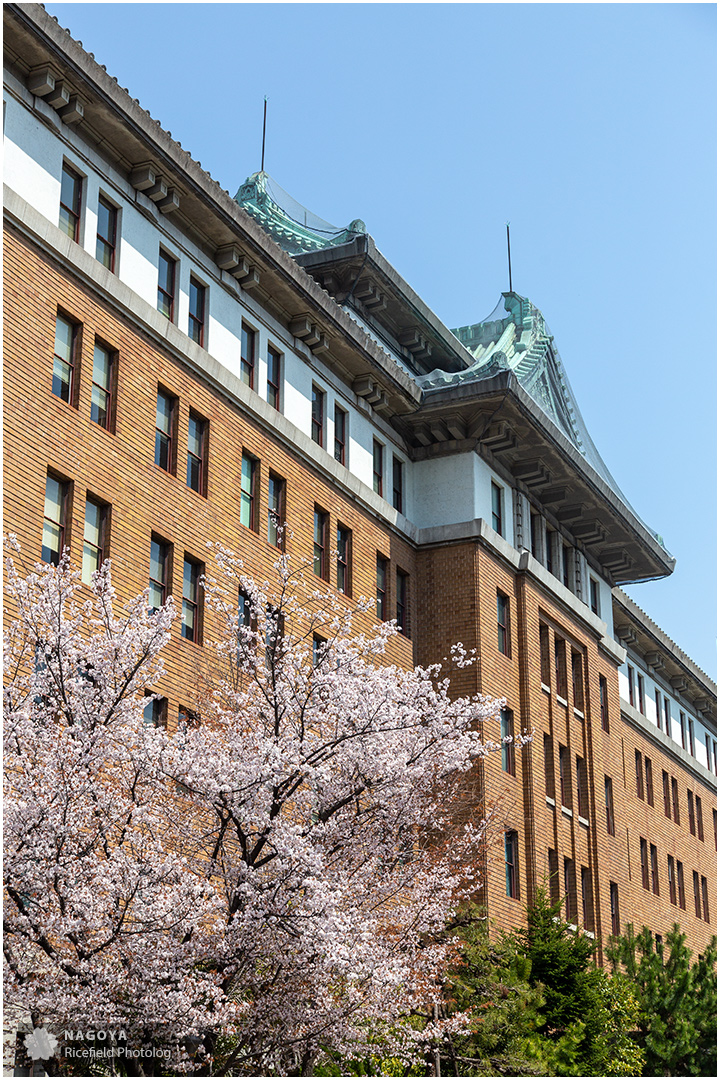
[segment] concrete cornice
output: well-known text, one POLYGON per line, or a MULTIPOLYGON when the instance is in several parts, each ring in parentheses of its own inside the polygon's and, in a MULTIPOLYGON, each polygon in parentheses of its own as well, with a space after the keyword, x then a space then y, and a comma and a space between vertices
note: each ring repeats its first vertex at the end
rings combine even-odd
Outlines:
POLYGON ((674 760, 686 771, 713 793, 717 794, 717 779, 714 774, 694 758, 689 752, 685 750, 630 704, 621 698, 620 705, 622 719, 648 739, 659 743, 666 755, 674 760))

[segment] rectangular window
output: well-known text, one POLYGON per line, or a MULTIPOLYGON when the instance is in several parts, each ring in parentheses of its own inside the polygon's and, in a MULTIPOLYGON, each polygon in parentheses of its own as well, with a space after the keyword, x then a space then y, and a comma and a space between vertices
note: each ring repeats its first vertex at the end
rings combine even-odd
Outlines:
POLYGON ((78 351, 79 328, 65 317, 58 314, 56 320, 52 383, 52 393, 73 406, 75 397, 75 370, 78 351))
POLYGON ((268 542, 277 548, 284 549, 285 501, 285 480, 271 472, 269 476, 268 489, 268 542))
POLYGON ((205 337, 206 287, 191 275, 189 287, 189 312, 188 335, 199 346, 204 347, 205 337))
POLYGON ((346 465, 347 442, 347 424, 348 414, 336 404, 334 410, 334 456, 336 461, 343 465, 346 465))
POLYGON ((75 242, 79 242, 82 192, 82 177, 68 165, 64 163, 62 168, 60 202, 59 223, 59 228, 75 242))
POLYGON ((351 596, 351 570, 352 536, 351 532, 338 523, 337 532, 337 577, 336 582, 338 591, 347 596, 351 596))
POLYGON ((696 816, 697 834, 698 838, 701 842, 704 841, 703 819, 702 814, 702 805, 700 797, 696 795, 695 799, 696 807, 696 816))
POLYGON ((157 308, 169 321, 174 322, 175 305, 176 273, 176 261, 161 249, 159 250, 158 277, 157 308))
POLYGON ((509 610, 509 598, 499 591, 497 593, 497 617, 498 649, 503 655, 510 656, 510 633, 509 610))
POLYGON ((692 719, 688 718, 688 752, 695 758, 695 745, 694 722, 692 719))
POLYGON ((565 908, 566 921, 576 925, 577 911, 577 904, 575 874, 573 861, 565 858, 564 863, 565 908))
POLYGON ((614 811, 613 794, 612 779, 605 775, 605 791, 606 813, 606 826, 608 835, 615 836, 614 811))
POLYGON ((42 543, 42 561, 53 564, 58 565, 63 550, 68 544, 66 534, 66 526, 68 515, 68 507, 70 483, 59 480, 48 473, 46 481, 42 543))
POLYGON ((514 720, 513 711, 506 709, 501 709, 500 714, 500 718, 502 766, 502 770, 512 776, 516 776, 515 765, 515 749, 513 741, 514 735, 514 720))
POLYGON ((628 699, 630 704, 634 707, 635 705, 635 673, 634 668, 629 664, 627 668, 628 674, 628 699))
POLYGON ((600 710, 601 728, 606 732, 610 731, 609 720, 608 685, 605 676, 599 675, 600 710))
POLYGON ((717 851, 717 813, 716 809, 713 809, 712 812, 713 823, 714 843, 715 850, 717 851))
POLYGON ((674 858, 669 854, 667 858, 668 868, 668 877, 669 895, 670 903, 677 906, 677 892, 676 887, 675 864, 674 858))
POLYGON ((652 765, 649 758, 645 756, 645 777, 646 797, 649 806, 654 807, 654 793, 652 773, 652 765))
POLYGON ((635 750, 635 761, 636 789, 638 798, 644 799, 643 768, 642 754, 639 750, 635 750))
POLYGON ((401 513, 404 509, 403 486, 403 464, 397 457, 393 456, 393 507, 401 513))
POLYGON ((92 388, 91 397, 91 420, 107 430, 112 430, 112 415, 113 397, 112 392, 114 376, 114 356, 110 350, 96 341, 94 346, 92 388))
POLYGON ((665 728, 666 734, 670 737, 671 735, 671 710, 669 698, 665 697, 664 700, 665 728))
POLYGON ((679 792, 678 783, 675 778, 671 778, 671 788, 673 812, 673 816, 674 822, 678 824, 680 823, 679 805, 679 792))
POLYGON ((492 527, 498 534, 503 535, 504 514, 503 513, 503 489, 498 485, 491 481, 491 519, 492 527))
POLYGON ((321 637, 314 634, 312 643, 313 647, 312 658, 312 662, 313 668, 317 668, 321 662, 327 645, 327 641, 321 637))
POLYGON ((541 681, 549 690, 550 684, 550 653, 549 630, 547 625, 540 623, 539 630, 540 651, 541 665, 541 681))
POLYGON ((559 765, 560 795, 561 805, 570 808, 570 801, 569 797, 570 791, 569 758, 568 750, 565 746, 559 745, 559 765))
POLYGON ((267 355, 267 401, 275 410, 280 410, 281 404, 281 370, 282 354, 268 344, 267 355))
POLYGON ((157 537, 152 536, 151 540, 149 586, 149 607, 151 611, 157 610, 166 602, 169 590, 171 567, 171 545, 157 537))
POLYGON ((697 918, 702 918, 701 907, 700 882, 700 877, 698 871, 693 871, 693 889, 695 908, 695 913, 697 918))
POLYGON ((677 876, 678 898, 678 906, 685 911, 686 908, 686 904, 684 884, 684 870, 682 862, 678 860, 677 863, 677 876))
POLYGON ((409 574, 398 568, 396 574, 396 620, 398 629, 405 637, 410 637, 409 598, 409 574))
POLYGON ((638 700, 637 707, 641 714, 645 715, 644 677, 639 671, 637 676, 638 688, 638 700))
POLYGON ((665 816, 670 820, 672 815, 671 808, 670 785, 669 774, 663 769, 662 774, 663 804, 665 816))
POLYGON ((694 799, 692 791, 688 789, 687 792, 688 816, 689 820, 689 828, 691 835, 695 836, 696 834, 695 822, 694 799))
POLYGON ((325 401, 325 393, 313 384, 312 389, 311 418, 311 437, 321 448, 324 444, 325 401))
POLYGON ((702 899, 703 919, 708 923, 710 922, 709 903, 707 878, 705 876, 701 876, 701 893, 702 899))
POLYGON ((680 711, 680 718, 681 740, 681 744, 683 749, 687 749, 686 717, 683 711, 680 711))
POLYGON ((86 502, 83 544, 82 581, 89 586, 92 582, 92 574, 99 569, 106 556, 106 539, 109 509, 107 505, 92 499, 88 495, 86 502))
POLYGON ((555 569, 553 553, 553 538, 555 534, 553 530, 546 528, 546 565, 549 572, 554 575, 555 573, 555 569))
POLYGON ((593 931, 592 892, 592 886, 590 872, 589 868, 581 867, 581 892, 582 908, 583 928, 589 931, 593 931))
POLYGON ((375 493, 382 497, 384 486, 384 448, 380 441, 373 439, 373 489, 375 493))
POLYGON ((159 390, 157 395, 156 418, 155 453, 155 464, 167 472, 173 472, 173 431, 175 419, 175 409, 176 399, 164 392, 159 390))
POLYGON ((240 588, 238 596, 238 623, 239 627, 245 627, 251 629, 253 626, 253 609, 252 602, 248 594, 240 588))
POLYGON ((143 711, 143 722, 144 726, 158 728, 167 726, 167 707, 168 703, 166 698, 152 697, 148 699, 143 711))
POLYGON ((241 381, 251 389, 255 388, 256 343, 257 337, 256 332, 244 323, 242 323, 241 330, 241 354, 240 375, 241 381))
POLYGON ((545 733, 543 737, 544 757, 546 796, 554 800, 555 796, 554 756, 552 739, 550 735, 545 733))
POLYGON ((118 210, 101 195, 98 204, 98 212, 96 246, 96 259, 113 274, 115 271, 116 241, 118 210))
POLYGON ((329 515, 319 507, 315 506, 314 513, 313 558, 313 571, 318 577, 327 580, 328 576, 328 535, 329 515))
POLYGON ((243 452, 241 462, 240 520, 242 525, 254 531, 258 532, 258 524, 256 508, 256 492, 258 468, 258 463, 256 459, 247 453, 243 452))
POLYGON ((650 848, 651 878, 652 880, 652 890, 655 895, 660 895, 658 858, 657 847, 651 843, 650 848))
POLYGON ((656 720, 658 728, 662 731, 662 696, 659 690, 655 689, 655 702, 656 720))
POLYGON ((576 757, 576 780, 577 802, 577 811, 579 816, 587 820, 588 816, 587 793, 587 769, 585 760, 580 757, 576 757))
POLYGON ((590 604, 592 612, 599 616, 600 614, 599 585, 595 579, 590 578, 590 604))
POLYGON ((571 655, 572 681, 573 687, 573 700, 574 708, 580 712, 584 712, 584 682, 582 658, 581 654, 572 650, 571 655))
POLYGON ((642 887, 648 891, 650 887, 649 874, 647 840, 641 837, 640 840, 640 856, 642 887))
POLYGON ((555 659, 556 681, 556 690, 557 696, 567 702, 568 693, 567 686, 566 650, 564 639, 555 636, 555 659))
POLYGON ((384 621, 387 617, 387 582, 388 560, 378 553, 376 565, 376 615, 379 620, 384 621))
POLYGON ((506 831, 505 836, 506 892, 507 896, 514 899, 519 899, 520 894, 519 883, 518 848, 518 835, 516 831, 506 831))
POLYGON ((563 544, 562 551, 563 575, 563 583, 567 589, 571 589, 571 559, 572 549, 563 544))
POLYGON ((705 737, 706 748, 707 766, 708 770, 712 772, 712 759, 711 742, 711 738, 709 734, 706 734, 705 737))
POLYGON ((559 899, 560 888, 559 875, 558 854, 556 849, 548 849, 548 870, 550 898, 552 903, 557 903, 559 899))
POLYGON ((204 571, 204 567, 186 555, 184 560, 183 575, 183 594, 181 624, 181 633, 183 638, 197 643, 201 642, 200 627, 200 579, 204 571))
POLYGON ((531 529, 531 552, 534 558, 540 560, 541 556, 541 536, 542 520, 541 515, 531 511, 530 515, 531 529))
POLYGON ((611 923, 611 931, 613 936, 620 936, 619 893, 618 886, 615 882, 610 882, 610 901, 611 923))
POLYGON ((189 415, 188 430, 187 469, 187 486, 201 495, 205 495, 205 467, 206 421, 191 410, 189 415))

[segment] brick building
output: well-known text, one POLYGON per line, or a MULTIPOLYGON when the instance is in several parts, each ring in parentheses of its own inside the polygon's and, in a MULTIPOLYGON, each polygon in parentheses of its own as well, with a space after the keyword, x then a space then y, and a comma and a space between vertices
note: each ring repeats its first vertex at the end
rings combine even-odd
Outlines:
POLYGON ((502 842, 487 868, 487 909, 499 925, 518 925, 534 886, 547 878, 571 920, 601 941, 631 919, 661 934, 679 920, 695 952, 706 946, 716 918, 716 686, 621 590, 620 585, 669 575, 675 561, 626 501, 592 444, 543 316, 528 299, 506 292, 487 320, 453 330, 446 328, 379 252, 359 219, 338 230, 298 206, 265 172, 253 175, 232 199, 39 5, 5 5, 5 528, 16 533, 27 556, 53 560, 65 544, 87 578, 102 558, 111 557, 120 594, 183 595, 183 614, 168 651, 163 709, 168 725, 195 708, 210 670, 199 582, 208 540, 233 548, 256 575, 268 576, 278 551, 273 512, 289 523, 288 547, 342 596, 377 596, 377 617, 397 618, 402 632, 392 643, 392 660, 404 664, 436 662, 458 640, 479 651, 480 663, 457 676, 456 690, 505 696, 508 705, 487 738, 533 730, 531 743, 493 758, 477 776, 478 813, 490 800, 502 802, 502 842))

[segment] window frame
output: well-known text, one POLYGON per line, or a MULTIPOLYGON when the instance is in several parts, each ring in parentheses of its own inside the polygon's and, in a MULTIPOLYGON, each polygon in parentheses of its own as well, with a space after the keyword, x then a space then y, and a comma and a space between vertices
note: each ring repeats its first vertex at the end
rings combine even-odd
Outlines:
POLYGON ((504 836, 504 845, 506 876, 506 894, 510 899, 520 900, 519 861, 519 839, 517 830, 506 830, 504 836))
POLYGON ((700 886, 700 876, 698 871, 693 871, 693 891, 695 907, 695 914, 697 918, 702 918, 701 909, 700 886))
POLYGON ((607 733, 610 731, 609 714, 608 687, 607 678, 601 674, 599 678, 600 712, 601 729, 607 733))
POLYGON ((315 503, 314 508, 313 541, 313 571, 315 575, 324 581, 329 581, 329 527, 330 517, 329 513, 315 503))
POLYGON ((205 348, 207 299, 208 289, 195 275, 190 274, 188 292, 188 337, 201 348, 205 348), (195 293, 195 297, 200 299, 200 315, 197 314, 197 309, 193 311, 193 289, 195 293))
POLYGON ((644 760, 645 770, 645 790, 647 803, 649 807, 654 807, 654 792, 652 770, 652 761, 646 756, 644 760))
POLYGON ((207 497, 207 453, 208 421, 192 408, 188 412, 188 435, 186 479, 186 486, 203 497, 207 497), (190 449, 191 429, 192 422, 199 427, 199 436, 198 441, 200 452, 199 456, 190 449), (197 486, 191 482, 191 466, 196 463, 197 486))
POLYGON ((313 382, 311 392, 311 440, 323 449, 325 445, 326 393, 313 382))
POLYGON ((501 536, 504 536, 504 488, 491 479, 491 522, 493 530, 501 536))
POLYGON ((645 715, 645 697, 644 676, 639 670, 637 676, 637 680, 638 702, 637 707, 639 712, 643 715, 645 715))
POLYGON ((338 521, 337 526, 337 552, 336 585, 337 590, 348 598, 352 597, 352 531, 338 521))
POLYGON ((571 672, 573 692, 573 705, 575 710, 584 714, 585 703, 584 694, 584 667, 582 654, 578 651, 571 648, 571 672))
POLYGON ((498 589, 497 592, 497 628, 498 650, 499 653, 509 658, 511 654, 510 627, 510 610, 509 597, 498 589))
POLYGON ((348 416, 348 412, 335 403, 334 410, 334 458, 341 465, 346 466, 347 448, 348 416))
POLYGON ((659 874, 658 851, 657 846, 651 843, 650 846, 650 870, 653 895, 660 896, 659 874))
POLYGON ((410 574, 399 567, 396 567, 396 620, 398 631, 405 637, 410 638, 410 607, 409 584, 410 574))
POLYGON ((641 873, 642 887, 646 890, 650 891, 650 876, 648 856, 648 845, 647 841, 644 837, 640 837, 640 857, 641 873))
POLYGON ((514 714, 511 709, 501 708, 500 713, 501 759, 501 765, 502 771, 513 777, 516 777, 516 766, 515 747, 514 742, 504 742, 506 737, 514 738, 514 714))
POLYGON ((589 578, 590 586, 590 610, 600 618, 600 597, 599 582, 592 577, 589 578))
POLYGON ((668 868, 668 877, 669 899, 672 905, 677 906, 677 893, 675 871, 675 861, 672 855, 668 854, 667 858, 668 868))
POLYGON ((691 836, 696 836, 695 814, 694 801, 694 794, 689 788, 687 791, 688 815, 689 829, 691 836))
POLYGON ((240 524, 254 532, 259 532, 258 500, 257 502, 258 488, 259 462, 257 458, 244 449, 241 456, 240 495, 240 524), (249 465, 249 490, 245 486, 245 463, 249 465), (250 508, 245 516, 245 507, 250 508), (248 521, 242 520, 247 515, 248 521))
POLYGON ((615 836, 614 806, 612 778, 605 775, 604 781, 605 791, 606 815, 606 827, 608 835, 615 836))
POLYGON ((183 584, 180 623, 181 638, 196 644, 202 644, 202 636, 203 592, 201 580, 205 570, 204 564, 185 552, 183 560, 183 584), (191 610, 193 616, 191 625, 186 619, 186 607, 191 610), (190 596, 185 592, 188 585, 188 568, 190 568, 190 596))
POLYGON ((662 770, 662 779, 663 799, 664 815, 671 821, 672 815, 670 788, 670 779, 669 774, 666 770, 662 770))
POLYGON ((175 475, 175 462, 176 430, 178 407, 178 398, 159 384, 157 391, 156 408, 155 441, 154 464, 164 472, 175 475), (158 427, 159 407, 161 397, 169 403, 168 431, 158 427), (163 439, 166 440, 165 454, 162 453, 163 439), (166 466, 161 463, 163 456, 167 462, 166 466))
POLYGON ((157 534, 151 533, 150 557, 149 562, 149 603, 152 599, 153 586, 156 586, 160 594, 160 604, 150 607, 150 611, 156 611, 166 603, 171 592, 172 580, 172 559, 173 549, 172 544, 157 534), (162 577, 152 578, 153 560, 153 544, 158 546, 158 554, 162 557, 159 561, 162 568, 162 577))
POLYGON ((679 795, 679 785, 677 780, 675 777, 671 777, 671 792, 673 812, 673 819, 676 824, 680 824, 679 795))
POLYGON ((168 701, 166 697, 156 695, 146 692, 145 696, 147 701, 143 711, 143 726, 157 728, 167 728, 168 701), (148 717, 148 710, 150 710, 150 714, 148 717))
POLYGON ((621 932, 620 924, 619 901, 619 891, 617 883, 611 881, 609 884, 610 897, 611 931, 613 936, 619 937, 621 932))
POLYGON ((242 319, 241 326, 240 355, 240 381, 251 390, 255 390, 257 358, 257 346, 258 332, 242 319))
POLYGON ((268 476, 268 524, 267 539, 269 544, 279 550, 284 551, 285 547, 286 486, 286 480, 271 470, 268 476))
POLYGON ((387 577, 390 564, 390 560, 378 552, 376 558, 376 618, 384 623, 387 619, 388 609, 388 584, 387 577))
POLYGON ((678 905, 682 910, 686 910, 686 900, 684 882, 684 869, 683 864, 680 860, 676 860, 677 886, 678 905))
POLYGON ((97 228, 96 233, 96 251, 95 258, 111 273, 116 274, 117 235, 118 231, 119 208, 110 201, 101 191, 98 196, 97 228), (112 223, 111 239, 101 234, 101 220, 100 209, 101 205, 110 211, 110 219, 112 223), (109 264, 97 253, 100 245, 104 246, 103 250, 110 251, 109 264))
POLYGON ((158 262, 157 311, 174 324, 175 320, 177 295, 177 280, 178 260, 161 246, 159 249, 158 262), (169 283, 170 287, 170 292, 161 285, 161 269, 163 265, 171 272, 169 283), (161 301, 166 302, 162 306, 161 301))
POLYGON ((400 513, 404 513, 404 478, 403 474, 404 466, 403 462, 395 455, 393 455, 392 462, 392 507, 400 513))
POLYGON ((277 411, 281 411, 282 366, 283 353, 268 342, 266 362, 267 364, 266 397, 268 404, 277 411))
POLYGON ((702 812, 702 804, 700 796, 696 794, 695 797, 695 817, 697 833, 697 837, 700 842, 704 842, 704 832, 702 812))
POLYGON ((643 758, 641 751, 637 749, 635 751, 635 766, 636 788, 637 797, 644 801, 645 796, 644 791, 643 758))
POLYGON ((380 441, 374 438, 373 443, 372 465, 373 473, 373 490, 380 498, 384 497, 384 453, 385 447, 380 441))
POLYGON ((80 339, 81 325, 59 308, 56 313, 55 328, 55 334, 53 342, 53 365, 51 377, 51 394, 72 407, 76 407, 77 368, 80 351, 80 339), (61 321, 71 329, 71 335, 69 359, 66 359, 58 353, 58 325, 61 321), (56 363, 64 365, 68 368, 69 374, 67 382, 58 380, 60 386, 67 386, 67 396, 57 392, 55 388, 56 375, 55 370, 56 363))
POLYGON ((90 420, 108 432, 114 432, 115 391, 117 363, 117 351, 102 340, 96 337, 94 342, 91 393, 91 405, 90 420), (107 355, 108 365, 107 388, 95 380, 95 359, 98 349, 107 355), (96 406, 93 399, 95 388, 105 396, 105 423, 93 416, 93 410, 96 406))
POLYGON ((64 160, 62 166, 61 175, 58 226, 63 233, 76 243, 80 243, 80 236, 81 226, 84 182, 86 178, 72 165, 64 160), (66 175, 74 182, 77 182, 77 188, 74 208, 63 202, 63 181, 66 175), (68 226, 74 218, 72 233, 68 226), (63 210, 66 215, 66 220, 63 224, 63 210))
POLYGON ((84 584, 91 585, 92 569, 88 576, 89 580, 86 580, 86 564, 85 551, 86 547, 90 547, 97 553, 95 570, 99 570, 107 556, 109 540, 110 505, 87 492, 85 504, 85 512, 83 528, 83 551, 81 569, 81 578, 84 584), (88 506, 94 506, 99 510, 98 545, 88 540, 87 535, 88 521, 87 516, 88 506))
POLYGON ((635 707, 635 668, 629 664, 627 665, 628 681, 628 698, 629 704, 633 707, 635 707))
POLYGON ((41 561, 51 565, 58 565, 62 556, 64 549, 69 547, 69 526, 71 518, 70 509, 72 482, 58 475, 51 470, 47 469, 43 511, 43 527, 41 537, 41 561), (51 481, 58 485, 58 497, 59 519, 47 517, 48 485, 51 481), (46 530, 46 524, 57 530, 58 538, 58 547, 57 551, 45 544, 46 530), (45 553, 46 549, 50 556, 46 558, 45 553))
POLYGON ((568 701, 568 695, 566 642, 564 638, 556 634, 555 637, 555 665, 556 687, 556 696, 560 698, 566 705, 568 701))

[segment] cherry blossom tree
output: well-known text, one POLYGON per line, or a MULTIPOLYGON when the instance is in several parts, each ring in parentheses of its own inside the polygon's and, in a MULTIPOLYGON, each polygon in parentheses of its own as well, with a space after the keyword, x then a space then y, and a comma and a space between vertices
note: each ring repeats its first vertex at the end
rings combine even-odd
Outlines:
MULTIPOLYGON (((281 556, 274 584, 254 582, 229 552, 217 550, 218 580, 206 582, 207 626, 217 630, 215 676, 194 723, 169 730, 146 723, 147 692, 162 678, 160 652, 169 639, 174 603, 149 613, 147 592, 120 608, 106 563, 93 578, 92 599, 81 601, 79 578, 64 556, 58 567, 38 566, 25 577, 8 558, 8 589, 18 614, 6 640, 5 940, 6 1000, 29 1015, 35 1028, 121 1031, 128 1044, 166 1057, 111 1061, 110 1069, 134 1075, 191 1072, 200 1075, 310 1075, 326 1053, 349 1057, 394 1054, 406 1063, 417 1059, 439 1031, 410 1020, 439 1001, 441 971, 453 946, 442 930, 458 903, 477 892, 479 859, 489 828, 465 793, 476 761, 498 747, 481 741, 478 723, 496 717, 500 704, 478 696, 451 700, 449 677, 438 667, 405 671, 389 662, 387 648, 397 630, 383 623, 368 637, 355 630, 371 606, 311 591, 302 572, 281 556)), ((475 662, 457 645, 447 667, 475 662)), ((50 1067, 63 1072, 62 1056, 50 1067)))

